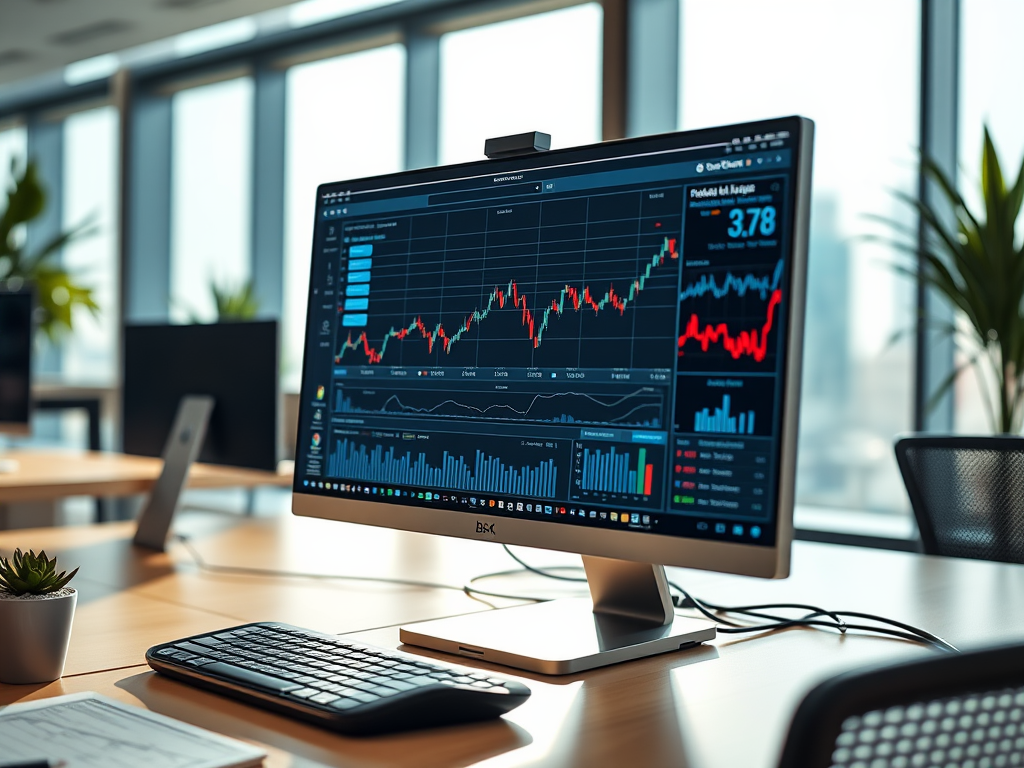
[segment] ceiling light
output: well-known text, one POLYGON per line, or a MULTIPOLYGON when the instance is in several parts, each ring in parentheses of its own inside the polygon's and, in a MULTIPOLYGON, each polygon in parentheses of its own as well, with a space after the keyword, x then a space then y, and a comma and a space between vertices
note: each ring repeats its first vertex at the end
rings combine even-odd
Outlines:
POLYGON ((118 55, 113 53, 109 53, 75 62, 65 67, 63 75, 65 81, 68 85, 73 86, 109 77, 118 70, 120 63, 118 55))
POLYGON ((173 40, 175 53, 180 57, 192 56, 200 53, 241 43, 248 41, 256 37, 258 30, 258 25, 255 19, 251 17, 245 17, 201 28, 177 35, 173 40))

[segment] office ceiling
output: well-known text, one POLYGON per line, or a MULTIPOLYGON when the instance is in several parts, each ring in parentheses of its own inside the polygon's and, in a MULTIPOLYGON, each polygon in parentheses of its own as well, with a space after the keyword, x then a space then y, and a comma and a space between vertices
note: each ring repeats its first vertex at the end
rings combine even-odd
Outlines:
POLYGON ((294 0, 0 0, 0 86, 60 69, 74 62, 159 40, 180 33, 287 5, 294 0))

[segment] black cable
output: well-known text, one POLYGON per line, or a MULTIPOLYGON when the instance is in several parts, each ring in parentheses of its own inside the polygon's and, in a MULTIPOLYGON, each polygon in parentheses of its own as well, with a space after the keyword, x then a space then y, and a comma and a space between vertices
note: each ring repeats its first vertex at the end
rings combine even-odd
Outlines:
MULTIPOLYGON (((937 636, 908 624, 867 613, 848 611, 831 611, 812 605, 796 603, 779 603, 733 607, 717 605, 695 598, 675 582, 668 585, 680 594, 672 599, 677 608, 694 609, 716 624, 719 632, 729 634, 768 632, 797 627, 833 629, 843 634, 848 630, 868 631, 928 645, 950 652, 960 652, 954 646, 937 636), (768 624, 744 624, 731 620, 722 614, 735 614, 769 620, 768 624), (858 618, 894 626, 900 629, 860 624, 849 624, 843 621, 842 616, 858 618), (763 612, 776 609, 807 610, 805 615, 796 618, 777 615, 763 612)), ((543 603, 552 598, 494 592, 472 586, 485 579, 531 573, 552 579, 585 584, 587 578, 557 574, 553 570, 582 570, 576 566, 556 566, 552 568, 538 568, 524 561, 503 544, 503 549, 521 568, 477 575, 462 586, 410 579, 310 573, 237 566, 225 566, 208 563, 185 535, 177 534, 174 538, 181 543, 200 569, 212 573, 325 580, 367 582, 458 591, 493 608, 483 597, 543 603)))
MULTIPOLYGON (((587 583, 587 577, 572 577, 559 575, 551 572, 553 570, 569 570, 578 571, 583 570, 577 566, 555 566, 543 569, 532 566, 513 553, 508 545, 502 544, 501 546, 507 554, 527 571, 552 579, 581 583, 587 583)), ((500 575, 509 574, 513 572, 505 572, 500 575)))
POLYGON ((492 592, 472 586, 479 580, 501 576, 521 574, 521 569, 483 574, 472 578, 466 584, 459 586, 437 582, 381 577, 371 577, 337 574, 321 574, 238 566, 227 566, 208 563, 186 535, 175 534, 173 538, 181 543, 200 570, 215 574, 236 575, 244 575, 276 578, 281 577, 333 581, 375 582, 394 585, 441 589, 460 592, 493 608, 497 606, 479 598, 490 597, 520 601, 543 602, 551 598, 536 597, 492 592))
MULTIPOLYGON (((934 634, 900 621, 862 612, 828 610, 817 606, 798 603, 776 603, 742 606, 723 606, 696 599, 675 582, 669 582, 669 587, 680 594, 672 599, 676 608, 693 608, 717 625, 717 630, 724 634, 738 634, 760 632, 769 632, 798 627, 833 629, 844 635, 849 630, 873 632, 931 646, 944 651, 960 653, 956 647, 934 634), (732 620, 721 614, 735 614, 769 620, 768 624, 743 624, 732 620), (764 611, 776 609, 791 609, 808 611, 805 615, 796 618, 776 615, 764 611), (844 621, 842 617, 860 618, 900 628, 894 629, 864 624, 851 624, 844 621), (827 617, 830 621, 824 621, 820 617, 827 617)), ((568 581, 586 581, 585 578, 571 577, 551 573, 547 570, 532 566, 513 553, 507 545, 502 545, 511 558, 528 571, 545 577, 568 581)))

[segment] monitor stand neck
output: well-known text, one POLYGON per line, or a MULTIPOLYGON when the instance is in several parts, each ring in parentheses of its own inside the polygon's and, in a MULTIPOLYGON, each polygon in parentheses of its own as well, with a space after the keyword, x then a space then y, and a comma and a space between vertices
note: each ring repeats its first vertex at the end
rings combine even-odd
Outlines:
POLYGON ((658 627, 670 625, 675 620, 675 615, 664 566, 583 555, 583 563, 590 589, 595 614, 614 616, 658 627))
POLYGON ((585 556, 583 560, 592 597, 562 599, 403 626, 399 633, 403 643, 545 674, 567 674, 676 650, 714 639, 716 632, 713 622, 675 616, 664 566, 585 556))

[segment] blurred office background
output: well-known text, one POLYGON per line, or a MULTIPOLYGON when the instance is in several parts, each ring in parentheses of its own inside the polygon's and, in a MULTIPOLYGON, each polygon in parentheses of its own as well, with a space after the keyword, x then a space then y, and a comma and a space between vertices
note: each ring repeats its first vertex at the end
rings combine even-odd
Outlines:
MULTIPOLYGON (((871 216, 888 217, 914 230, 918 220, 894 193, 919 193, 919 147, 968 185, 977 181, 982 125, 987 121, 1009 166, 1016 169, 1024 146, 1024 111, 1014 89, 1024 54, 1014 35, 1024 24, 1024 5, 1014 0, 773 0, 607 0, 603 3, 553 0, 142 0, 7 0, 0 9, 0 182, 9 185, 11 161, 34 157, 51 194, 47 213, 25 235, 39 239, 93 215, 100 233, 66 248, 61 259, 95 290, 100 316, 77 315, 74 335, 38 356, 39 381, 52 387, 98 389, 117 401, 120 327, 124 321, 209 320, 215 313, 208 286, 254 284, 263 315, 282 320, 282 388, 298 389, 315 189, 318 183, 480 158, 485 137, 537 129, 552 133, 554 147, 797 113, 817 122, 807 324, 799 451, 797 524, 807 535, 906 538, 916 535, 891 447, 895 434, 916 430, 983 432, 988 429, 973 374, 967 374, 934 410, 925 408, 930 393, 965 354, 927 337, 923 318, 946 318, 945 310, 892 268, 900 254, 869 236, 893 234, 871 216)), ((84 445, 84 426, 76 416, 38 414, 34 442, 84 445)), ((104 424, 104 447, 117 449, 114 425, 104 424)))

